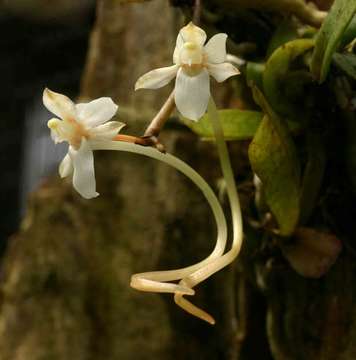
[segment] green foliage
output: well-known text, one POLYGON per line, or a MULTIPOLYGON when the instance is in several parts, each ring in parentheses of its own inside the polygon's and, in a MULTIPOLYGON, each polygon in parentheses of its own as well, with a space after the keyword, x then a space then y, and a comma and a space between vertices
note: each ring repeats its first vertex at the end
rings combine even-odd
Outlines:
MULTIPOLYGON (((226 140, 242 140, 251 139, 255 134, 262 120, 262 112, 242 110, 233 109, 219 111, 219 116, 223 129, 224 135, 226 140)), ((214 138, 214 134, 212 126, 207 115, 205 115, 197 122, 182 118, 182 121, 196 133, 203 138, 213 140, 214 138)))
POLYGON ((335 53, 333 57, 333 62, 342 70, 349 76, 354 79, 356 79, 356 55, 350 53, 344 54, 335 53))
POLYGON ((263 63, 251 62, 251 61, 247 63, 246 68, 246 78, 247 84, 255 84, 259 87, 263 87, 263 74, 265 70, 265 64, 263 63))
POLYGON ((270 57, 266 64, 266 68, 263 74, 263 88, 267 99, 273 108, 279 113, 294 118, 299 109, 299 105, 297 102, 299 98, 304 98, 304 87, 305 83, 309 83, 311 79, 307 71, 297 70, 296 75, 291 79, 294 71, 291 69, 296 59, 302 55, 314 46, 314 40, 310 39, 297 39, 284 44, 277 48, 270 57))
POLYGON ((287 126, 273 111, 258 88, 254 87, 253 90, 255 100, 261 107, 265 114, 254 138, 249 147, 249 157, 253 170, 262 182, 266 201, 279 226, 281 236, 288 236, 292 234, 298 222, 300 210, 300 165, 296 154, 296 150, 287 126))
MULTIPOLYGON (((222 125, 225 138, 226 141, 248 140, 254 137, 261 123, 263 116, 262 112, 248 110, 230 109, 218 110, 220 121, 222 125)), ((198 122, 194 122, 188 119, 182 118, 183 123, 204 140, 214 141, 214 135, 212 126, 207 115, 204 115, 198 122)), ((288 121, 287 123, 289 128, 292 132, 296 132, 300 131, 300 126, 294 122, 288 121)))
POLYGON ((356 16, 354 15, 351 20, 341 37, 341 39, 339 47, 342 48, 349 44, 351 42, 356 38, 356 16))
POLYGON ((321 83, 324 81, 328 73, 332 59, 334 53, 342 41, 342 37, 356 10, 356 0, 335 0, 333 5, 321 28, 318 33, 311 63, 311 70, 314 77, 321 83))
POLYGON ((297 31, 295 25, 288 19, 289 20, 284 20, 277 28, 272 37, 269 43, 267 51, 267 57, 268 57, 278 48, 284 44, 297 38, 297 31))

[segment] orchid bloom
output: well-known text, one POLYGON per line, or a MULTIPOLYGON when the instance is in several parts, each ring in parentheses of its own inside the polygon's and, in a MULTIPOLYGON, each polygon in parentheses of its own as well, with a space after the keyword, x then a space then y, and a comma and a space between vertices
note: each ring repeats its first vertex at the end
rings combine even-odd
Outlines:
POLYGON ((73 186, 79 192, 81 196, 87 199, 93 198, 99 195, 96 191, 96 184, 94 166, 94 159, 91 144, 93 140, 112 140, 124 125, 123 123, 115 121, 108 121, 116 114, 118 107, 109 97, 103 97, 92 101, 88 103, 74 104, 68 97, 45 88, 43 95, 43 102, 46 108, 61 119, 55 118, 48 121, 48 126, 51 130, 51 137, 55 143, 68 142, 69 146, 68 152, 62 161, 59 167, 59 173, 62 178, 72 175, 73 186))
POLYGON ((176 75, 175 90, 175 101, 178 111, 185 117, 196 121, 203 116, 207 109, 210 96, 210 82, 209 75, 213 76, 218 82, 222 82, 232 76, 239 74, 239 70, 226 61, 226 43, 227 35, 223 33, 216 34, 204 45, 206 38, 206 34, 204 30, 196 26, 191 22, 181 29, 176 40, 176 45, 173 56, 174 65, 153 70, 140 77, 136 83, 135 90, 142 88, 151 89, 156 89, 162 87, 170 82, 176 75))

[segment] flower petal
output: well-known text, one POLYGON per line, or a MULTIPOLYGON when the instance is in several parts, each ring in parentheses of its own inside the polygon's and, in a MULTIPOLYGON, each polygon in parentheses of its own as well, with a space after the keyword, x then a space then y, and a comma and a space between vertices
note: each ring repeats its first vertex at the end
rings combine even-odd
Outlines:
POLYGON ((149 89, 157 89, 162 87, 169 83, 176 75, 178 69, 178 65, 173 65, 173 66, 156 69, 149 72, 140 77, 137 81, 135 85, 135 91, 142 88, 149 89))
POLYGON ((79 150, 75 150, 71 145, 69 148, 69 154, 72 161, 74 170, 73 175, 73 187, 79 192, 81 196, 87 199, 93 198, 99 195, 96 191, 96 184, 94 166, 94 159, 93 152, 85 138, 83 138, 79 150))
POLYGON ((223 63, 219 64, 208 64, 208 70, 211 76, 213 76, 218 82, 222 82, 228 78, 232 76, 240 74, 240 71, 230 63, 223 63))
POLYGON ((72 161, 68 153, 67 153, 61 162, 59 166, 59 173, 61 178, 67 177, 73 173, 73 166, 72 161))
POLYGON ((176 44, 173 55, 173 62, 174 64, 178 64, 179 62, 179 54, 184 45, 184 41, 180 33, 179 33, 177 37, 176 44))
POLYGON ((204 30, 190 22, 190 23, 181 29, 179 33, 182 37, 185 43, 186 42, 191 42, 197 45, 202 46, 203 46, 206 40, 206 34, 204 30))
POLYGON ((187 118, 193 120, 197 120, 203 116, 207 108, 210 95, 210 86, 208 70, 204 69, 198 74, 194 76, 190 76, 185 73, 183 69, 179 69, 177 76, 175 87, 175 100, 177 108, 182 115, 187 118))
POLYGON ((63 119, 69 117, 75 117, 75 106, 73 102, 69 98, 64 95, 54 92, 46 88, 43 93, 43 103, 48 110, 57 116, 63 119))
POLYGON ((90 130, 90 139, 97 140, 112 140, 117 134, 125 125, 126 124, 119 122, 115 121, 111 121, 96 127, 90 130))
POLYGON ((91 128, 104 123, 112 118, 116 114, 118 107, 113 101, 110 97, 102 97, 88 103, 84 103, 78 104, 76 106, 78 116, 78 120, 87 127, 91 128))
POLYGON ((227 35, 223 33, 220 33, 213 36, 204 47, 205 52, 207 55, 207 62, 210 63, 217 64, 226 61, 226 43, 227 35))

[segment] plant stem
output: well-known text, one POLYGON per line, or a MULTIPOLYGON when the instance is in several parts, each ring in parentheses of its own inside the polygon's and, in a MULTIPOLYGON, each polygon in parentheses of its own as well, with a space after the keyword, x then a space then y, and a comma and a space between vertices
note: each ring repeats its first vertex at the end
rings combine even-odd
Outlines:
POLYGON ((174 91, 172 91, 168 98, 154 118, 152 120, 148 127, 146 129, 144 135, 144 137, 158 137, 159 134, 164 125, 175 108, 174 95, 174 91))
POLYGON ((199 269, 206 264, 212 259, 221 256, 225 249, 227 237, 227 229, 226 220, 220 204, 214 192, 204 179, 193 169, 183 161, 169 154, 162 153, 155 149, 150 147, 141 146, 133 143, 117 141, 94 141, 90 144, 93 150, 110 150, 123 151, 143 155, 163 162, 173 167, 191 179, 192 182, 202 191, 212 210, 217 226, 217 239, 215 247, 211 254, 205 259, 194 265, 176 270, 148 272, 133 275, 131 279, 131 286, 139 290, 144 291, 182 293, 188 295, 193 295, 194 291, 188 287, 172 283, 165 283, 166 281, 179 280, 199 269))
POLYGON ((232 247, 230 251, 223 256, 227 259, 230 258, 231 261, 226 263, 226 265, 234 260, 240 251, 243 239, 243 229, 242 216, 240 204, 237 190, 234 176, 228 151, 219 117, 214 100, 211 97, 208 108, 208 114, 213 126, 214 132, 222 170, 225 181, 232 214, 233 230, 233 238, 232 247))
MULTIPOLYGON (((219 120, 219 116, 213 99, 211 97, 208 107, 208 115, 212 123, 222 170, 225 181, 232 214, 233 232, 233 240, 231 249, 227 253, 220 257, 212 260, 204 266, 180 281, 180 285, 192 288, 229 264, 236 258, 240 251, 243 239, 242 215, 237 191, 233 172, 226 143, 224 137, 223 130, 219 120)), ((204 311, 200 309, 184 298, 182 294, 175 293, 175 302, 188 312, 212 324, 214 323, 214 319, 204 311)))
POLYGON ((141 137, 135 137, 127 135, 118 134, 113 140, 128 142, 137 144, 145 146, 152 146, 157 148, 161 152, 165 152, 164 146, 159 142, 158 137, 162 129, 175 107, 174 96, 174 90, 172 92, 157 114, 152 120, 146 129, 144 135, 141 137))
POLYGON ((193 22, 195 25, 199 25, 200 23, 201 17, 202 5, 201 1, 203 0, 195 0, 193 15, 193 22))
POLYGON ((161 152, 165 152, 165 146, 159 142, 158 137, 161 131, 169 117, 172 113, 175 108, 174 91, 172 91, 170 95, 159 111, 156 115, 152 120, 149 125, 146 129, 144 135, 141 137, 144 142, 146 146, 152 146, 157 148, 161 152))

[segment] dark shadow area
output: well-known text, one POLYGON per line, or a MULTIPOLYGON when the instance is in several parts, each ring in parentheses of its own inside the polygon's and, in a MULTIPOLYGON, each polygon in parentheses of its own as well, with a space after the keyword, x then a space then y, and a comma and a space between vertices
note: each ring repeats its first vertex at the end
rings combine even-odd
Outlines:
POLYGON ((25 142, 26 121, 32 121, 26 114, 30 107, 41 98, 41 94, 45 86, 70 95, 78 94, 80 78, 85 59, 88 43, 88 39, 94 18, 94 9, 90 8, 81 13, 76 19, 56 21, 35 20, 11 15, 2 14, 0 18, 0 46, 2 50, 0 57, 0 75, 1 79, 0 98, 0 157, 1 171, 0 187, 1 211, 0 234, 0 256, 4 251, 8 237, 18 229, 23 203, 21 197, 23 178, 23 158, 26 153, 25 142))

